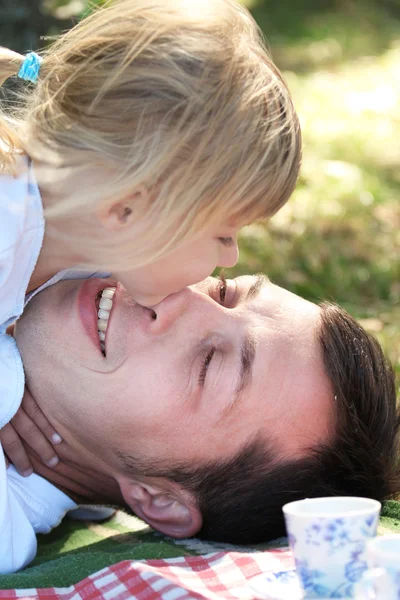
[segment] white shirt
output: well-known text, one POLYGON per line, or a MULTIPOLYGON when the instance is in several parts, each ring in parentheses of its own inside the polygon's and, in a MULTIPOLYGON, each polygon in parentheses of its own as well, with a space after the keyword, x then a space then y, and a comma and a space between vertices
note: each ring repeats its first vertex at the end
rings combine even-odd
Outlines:
MULTIPOLYGON (((105 276, 105 274, 87 274, 70 270, 62 271, 26 298, 26 291, 40 252, 44 235, 44 220, 41 196, 28 158, 18 157, 24 167, 22 174, 16 178, 0 173, 0 429, 11 420, 21 404, 25 382, 22 362, 15 340, 6 333, 6 328, 22 314, 26 302, 41 290, 63 279, 105 276)), ((23 479, 12 466, 6 468, 4 453, 0 443, 0 574, 13 572, 26 566, 36 555, 36 533, 46 533, 59 524, 66 512, 77 508, 76 503, 49 482, 36 474, 23 479)), ((102 517, 109 516, 106 510, 102 517)))
POLYGON ((26 169, 18 179, 6 174, 0 175, 0 400, 1 404, 0 429, 13 417, 20 404, 24 389, 24 376, 22 362, 14 339, 6 334, 6 328, 21 315, 24 307, 26 291, 41 249, 44 233, 44 222, 42 204, 38 188, 33 179, 26 159, 26 169))

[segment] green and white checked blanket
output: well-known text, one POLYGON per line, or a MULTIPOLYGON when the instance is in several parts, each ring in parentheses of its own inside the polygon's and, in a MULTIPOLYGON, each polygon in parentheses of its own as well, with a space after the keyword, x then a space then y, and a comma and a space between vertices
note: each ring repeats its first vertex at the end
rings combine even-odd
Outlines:
MULTIPOLYGON (((0 576, 0 589, 63 587, 71 585, 106 566, 125 560, 163 559, 184 556, 207 554, 211 552, 226 551, 247 552, 286 545, 286 540, 282 539, 268 544, 258 545, 251 548, 205 542, 196 539, 174 540, 159 534, 134 517, 119 510, 110 520, 100 523, 66 520, 49 534, 38 536, 38 551, 37 556, 31 565, 23 571, 15 574, 0 576)), ((379 534, 400 533, 400 502, 390 501, 383 506, 379 530, 379 534)))

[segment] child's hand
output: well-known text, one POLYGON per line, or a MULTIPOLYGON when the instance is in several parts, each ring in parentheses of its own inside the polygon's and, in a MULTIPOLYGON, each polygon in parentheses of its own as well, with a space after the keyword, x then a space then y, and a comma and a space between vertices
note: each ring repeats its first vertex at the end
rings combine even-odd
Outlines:
POLYGON ((0 439, 5 453, 11 463, 13 463, 19 473, 24 476, 30 475, 33 470, 32 465, 25 449, 23 442, 31 448, 47 466, 53 467, 58 463, 59 459, 52 446, 63 441, 50 424, 29 392, 26 388, 21 406, 11 421, 0 430, 0 439))

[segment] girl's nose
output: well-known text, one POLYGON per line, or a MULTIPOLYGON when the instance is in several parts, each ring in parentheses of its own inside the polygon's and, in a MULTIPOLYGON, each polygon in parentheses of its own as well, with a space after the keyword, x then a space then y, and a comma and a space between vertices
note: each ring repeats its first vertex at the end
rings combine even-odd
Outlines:
POLYGON ((151 325, 151 331, 156 334, 159 335, 164 333, 185 313, 194 292, 187 288, 181 290, 168 296, 155 306, 152 306, 153 316, 153 322, 151 325))
POLYGON ((223 247, 220 252, 218 265, 216 266, 227 268, 233 267, 237 263, 239 256, 239 251, 237 243, 235 243, 229 247, 223 247))

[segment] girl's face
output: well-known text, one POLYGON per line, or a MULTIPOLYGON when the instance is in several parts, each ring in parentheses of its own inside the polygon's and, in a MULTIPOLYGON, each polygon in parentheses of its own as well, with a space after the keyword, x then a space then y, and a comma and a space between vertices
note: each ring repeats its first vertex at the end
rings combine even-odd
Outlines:
POLYGON ((231 228, 218 228, 214 226, 195 238, 182 243, 169 253, 146 266, 126 271, 114 272, 113 276, 123 285, 136 302, 144 306, 152 307, 171 294, 193 284, 200 282, 213 273, 216 267, 223 267, 228 268, 234 266, 238 261, 237 229, 231 228))

